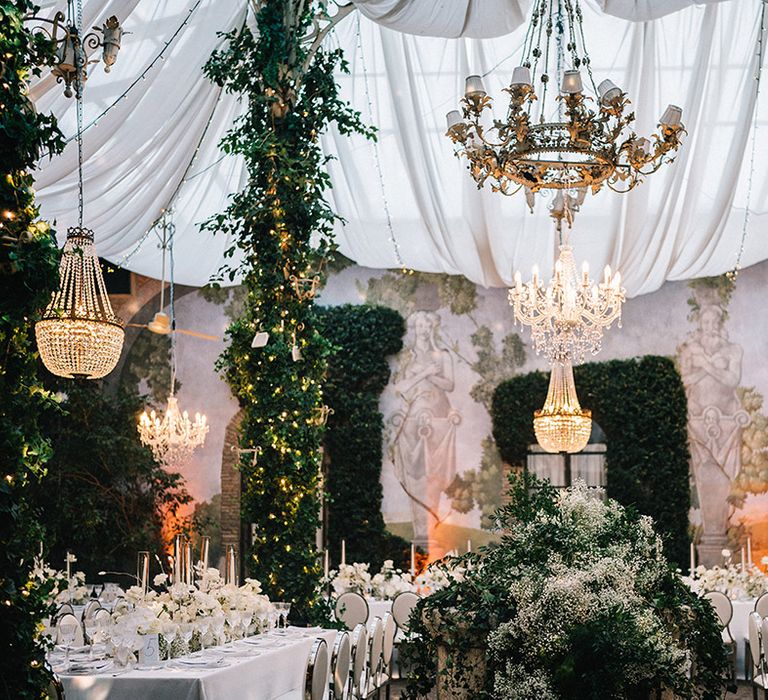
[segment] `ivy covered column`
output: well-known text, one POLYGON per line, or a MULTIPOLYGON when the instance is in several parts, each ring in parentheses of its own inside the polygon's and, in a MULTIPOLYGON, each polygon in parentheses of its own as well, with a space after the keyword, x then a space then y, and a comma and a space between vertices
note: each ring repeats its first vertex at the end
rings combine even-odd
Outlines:
POLYGON ((53 117, 37 114, 27 96, 27 81, 52 59, 52 45, 42 37, 32 35, 23 24, 23 17, 32 12, 33 4, 24 0, 0 1, 0 631, 0 698, 14 699, 39 698, 47 684, 43 648, 37 641, 43 617, 50 612, 46 599, 48 586, 34 579, 32 571, 42 534, 30 498, 30 487, 44 475, 50 448, 37 423, 42 412, 53 406, 52 398, 41 387, 37 373, 39 365, 33 338, 33 325, 37 312, 46 305, 58 283, 58 250, 48 225, 38 219, 30 172, 42 151, 60 152, 62 143, 53 117))
POLYGON ((243 315, 228 331, 230 343, 219 364, 244 411, 240 434, 243 520, 254 525, 254 542, 246 560, 249 574, 261 580, 271 598, 292 600, 299 617, 310 618, 321 573, 314 538, 319 521, 320 451, 322 436, 323 380, 329 346, 318 333, 313 311, 313 296, 322 280, 323 260, 333 253, 332 232, 335 216, 322 195, 330 183, 318 137, 332 123, 343 133, 368 133, 355 112, 339 98, 334 72, 345 65, 340 51, 323 48, 322 39, 334 21, 324 14, 324 3, 301 0, 266 0, 259 4, 256 35, 247 27, 229 34, 227 48, 213 55, 206 67, 207 75, 225 90, 242 94, 247 109, 223 141, 223 150, 244 158, 249 176, 245 189, 233 197, 228 209, 205 224, 208 229, 230 236, 242 256, 240 270, 247 293, 243 315), (269 333, 268 343, 261 347, 251 347, 256 333, 269 333))

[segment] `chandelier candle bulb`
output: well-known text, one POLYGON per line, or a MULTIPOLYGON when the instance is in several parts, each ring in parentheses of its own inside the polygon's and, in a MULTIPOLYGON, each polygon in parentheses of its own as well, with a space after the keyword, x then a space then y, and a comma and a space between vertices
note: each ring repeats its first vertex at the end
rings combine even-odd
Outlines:
POLYGON ((203 536, 201 539, 201 553, 200 560, 204 571, 209 568, 210 548, 210 536, 203 536))
POLYGON ((538 265, 534 265, 532 269, 532 284, 534 288, 538 287, 539 279, 539 270, 538 265))
POLYGON ((465 97, 477 99, 484 97, 486 93, 481 76, 477 75, 471 75, 466 78, 465 85, 465 97))
POLYGON ((513 86, 525 86, 532 87, 532 83, 530 69, 525 66, 518 66, 514 68, 510 85, 513 86))
POLYGON ((580 71, 576 70, 566 70, 563 75, 561 85, 561 92, 569 94, 577 94, 583 92, 583 86, 580 71))
POLYGON ((587 261, 584 261, 582 265, 582 284, 585 286, 589 286, 589 266, 587 261))

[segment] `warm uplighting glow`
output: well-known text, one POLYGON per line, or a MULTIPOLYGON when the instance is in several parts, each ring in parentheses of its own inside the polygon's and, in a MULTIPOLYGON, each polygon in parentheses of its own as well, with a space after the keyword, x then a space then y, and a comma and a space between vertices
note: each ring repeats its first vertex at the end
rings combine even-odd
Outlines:
POLYGON ((176 397, 172 395, 168 399, 167 407, 164 415, 160 415, 153 409, 149 413, 145 410, 139 418, 138 430, 142 443, 151 448, 155 460, 167 468, 178 468, 187 462, 196 448, 203 445, 209 428, 205 414, 195 413, 194 422, 190 420, 188 411, 180 412, 176 397))
POLYGON ((35 332, 39 351, 46 368, 55 375, 70 378, 99 379, 110 373, 118 363, 124 340, 123 322, 113 313, 106 290, 101 269, 93 244, 93 233, 88 229, 74 227, 69 229, 60 264, 60 289, 53 296, 40 321, 36 323, 35 332))
POLYGON ((534 430, 539 445, 546 451, 552 453, 566 452, 573 453, 579 452, 587 446, 591 432, 591 411, 581 408, 577 397, 570 360, 563 363, 555 362, 552 368, 547 398, 544 407, 534 413, 534 430))

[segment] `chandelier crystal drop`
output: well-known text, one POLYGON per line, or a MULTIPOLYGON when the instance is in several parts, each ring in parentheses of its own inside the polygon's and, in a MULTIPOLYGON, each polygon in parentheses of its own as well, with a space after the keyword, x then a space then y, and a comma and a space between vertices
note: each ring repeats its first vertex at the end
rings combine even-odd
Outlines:
POLYGON ((160 415, 153 409, 149 413, 145 410, 139 419, 138 430, 141 442, 151 448, 155 461, 167 468, 178 468, 187 462, 196 448, 203 445, 209 429, 206 416, 196 412, 193 422, 186 411, 180 412, 177 399, 172 393, 168 398, 165 414, 160 415))
POLYGON ((534 412, 534 429, 537 441, 546 452, 553 453, 567 452, 572 453, 579 452, 585 448, 590 438, 592 424, 591 411, 587 409, 582 409, 578 401, 571 362, 567 360, 563 363, 555 362, 552 367, 547 397, 543 409, 534 412))
POLYGON ((650 138, 638 137, 632 129, 635 117, 626 94, 608 79, 595 86, 588 54, 584 44, 581 7, 578 0, 536 0, 524 46, 522 64, 514 69, 510 85, 505 89, 511 102, 504 118, 486 118, 486 111, 491 114, 493 99, 487 95, 480 75, 468 76, 460 110, 453 110, 447 114, 447 135, 457 147, 456 154, 467 158, 471 174, 480 188, 489 179, 493 190, 510 196, 523 187, 529 196, 542 189, 591 189, 594 194, 605 185, 618 192, 629 191, 666 162, 671 162, 685 132, 680 107, 669 105, 659 120, 659 131, 650 138), (559 88, 559 92, 548 102, 548 93, 559 88), (593 96, 585 94, 584 77, 593 96))
POLYGON ((513 308, 516 322, 530 327, 535 349, 538 355, 543 353, 550 363, 563 363, 566 359, 575 363, 582 363, 587 353, 596 354, 600 351, 603 334, 617 320, 620 328, 622 304, 625 300, 625 290, 621 285, 621 274, 612 272, 610 266, 605 267, 602 283, 590 280, 588 263, 584 261, 580 276, 577 272, 572 248, 562 236, 562 219, 571 217, 567 198, 559 193, 552 211, 561 243, 553 277, 546 287, 541 284, 538 269, 534 267, 531 281, 524 284, 519 271, 514 274, 514 285, 508 292, 509 303, 513 308))
POLYGON ((104 282, 100 264, 95 252, 92 231, 79 227, 71 227, 68 232, 60 264, 60 288, 53 296, 41 319, 34 325, 37 344, 43 363, 50 372, 58 376, 69 378, 99 379, 110 373, 118 363, 124 340, 123 323, 113 312, 104 282))

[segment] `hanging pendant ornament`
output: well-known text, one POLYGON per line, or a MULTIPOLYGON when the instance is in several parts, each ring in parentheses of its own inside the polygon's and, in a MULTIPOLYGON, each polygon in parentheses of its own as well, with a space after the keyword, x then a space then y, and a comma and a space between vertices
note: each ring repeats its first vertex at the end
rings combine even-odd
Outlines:
POLYGON ((618 192, 628 192, 667 162, 671 162, 685 132, 681 108, 670 104, 659 119, 659 132, 650 138, 639 137, 632 131, 635 116, 626 93, 607 79, 595 86, 584 41, 580 0, 535 0, 524 49, 522 64, 514 69, 510 84, 505 90, 511 101, 506 118, 485 126, 484 111, 492 109, 492 98, 487 94, 480 75, 468 76, 460 110, 447 113, 447 135, 457 147, 456 156, 467 158, 470 173, 480 188, 488 179, 493 190, 510 196, 524 187, 530 204, 535 193, 542 189, 565 189, 590 188, 594 194, 605 185, 618 192), (563 113, 552 121, 547 102, 548 91, 559 89, 555 97, 563 113), (585 95, 581 68, 584 72, 593 96, 585 95), (556 55, 558 65, 549 65, 556 55), (566 60, 572 67, 565 71, 566 60))
MULTIPOLYGON (((124 342, 123 322, 114 313, 107 293, 99 260, 95 252, 93 231, 83 227, 82 120, 82 77, 84 73, 84 57, 78 53, 75 79, 77 100, 78 192, 78 226, 69 228, 60 264, 60 288, 54 295, 35 327, 36 340, 42 361, 48 370, 55 375, 67 378, 99 379, 110 373, 118 362, 124 342)), ((78 4, 78 29, 81 29, 80 8, 78 4)))
POLYGON ((160 310, 148 325, 150 331, 164 335, 170 334, 171 344, 171 366, 170 391, 165 411, 162 415, 154 409, 144 411, 140 417, 137 428, 141 442, 151 449, 156 462, 167 469, 178 469, 187 463, 196 449, 204 444, 209 428, 206 416, 198 413, 191 420, 187 411, 181 411, 175 396, 176 376, 176 338, 174 282, 173 271, 173 241, 175 229, 170 218, 170 211, 163 211, 162 225, 162 269, 160 310), (170 254, 170 317, 163 312, 166 262, 166 251, 170 254))

